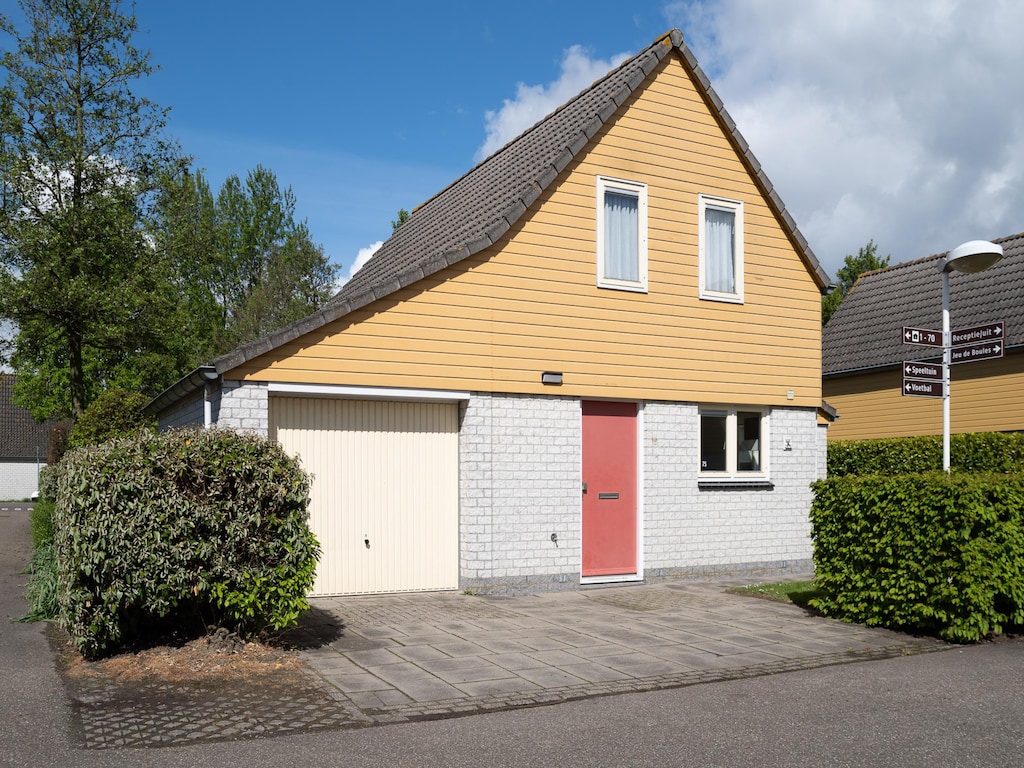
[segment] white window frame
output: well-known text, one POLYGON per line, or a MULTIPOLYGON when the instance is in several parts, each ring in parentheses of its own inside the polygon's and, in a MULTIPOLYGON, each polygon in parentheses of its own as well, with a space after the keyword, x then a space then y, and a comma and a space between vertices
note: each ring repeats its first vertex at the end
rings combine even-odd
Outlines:
POLYGON ((699 265, 699 295, 701 299, 734 303, 744 303, 744 207, 742 202, 709 195, 699 194, 698 199, 699 265), (706 287, 709 272, 706 251, 706 212, 709 208, 713 210, 727 211, 733 213, 735 226, 734 245, 735 290, 731 292, 714 291, 706 287))
POLYGON ((701 438, 703 431, 702 419, 706 415, 724 416, 726 420, 726 467, 724 471, 705 470, 698 464, 698 472, 701 479, 742 480, 761 480, 769 478, 770 410, 764 407, 748 406, 703 406, 698 409, 698 462, 701 462, 704 452, 701 438), (760 415, 760 431, 758 447, 760 466, 759 470, 738 470, 738 413, 756 413, 760 415))
POLYGON ((646 293, 648 289, 648 216, 647 209, 648 189, 646 184, 598 175, 596 179, 597 263, 597 287, 646 293), (638 279, 634 281, 606 276, 604 255, 605 247, 605 195, 608 191, 636 197, 638 201, 638 241, 637 245, 638 263, 637 268, 638 279))

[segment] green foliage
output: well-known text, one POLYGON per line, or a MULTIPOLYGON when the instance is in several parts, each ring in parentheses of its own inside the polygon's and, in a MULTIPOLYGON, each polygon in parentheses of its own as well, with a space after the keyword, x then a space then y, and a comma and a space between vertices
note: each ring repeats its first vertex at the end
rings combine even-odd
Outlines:
POLYGON ((51 621, 56 617, 57 605, 57 582, 53 543, 47 542, 36 546, 28 568, 29 578, 26 588, 26 597, 29 607, 29 612, 18 620, 24 622, 51 621))
POLYGON ((857 256, 848 254, 844 260, 844 266, 837 271, 837 281, 835 289, 829 294, 822 297, 822 325, 824 326, 836 311, 843 300, 852 288, 861 274, 888 267, 891 256, 887 255, 883 258, 877 257, 877 246, 870 239, 868 244, 859 249, 857 256))
POLYGON ((229 176, 215 198, 202 173, 180 172, 166 176, 153 225, 154 242, 163 257, 176 264, 175 273, 181 276, 178 288, 180 299, 179 325, 184 354, 195 364, 267 334, 316 311, 333 295, 336 268, 313 241, 305 222, 295 221, 296 197, 290 188, 281 189, 273 172, 258 165, 242 182, 237 175, 229 176))
POLYGON ((36 419, 79 415, 103 383, 134 389, 157 387, 176 363, 162 346, 175 296, 161 289, 164 265, 154 258, 142 228, 158 170, 174 162, 175 148, 162 139, 166 112, 130 91, 133 82, 153 71, 148 56, 131 45, 137 22, 112 0, 21 0, 25 26, 21 31, 0 16, 0 33, 8 38, 0 63, 5 79, 0 95, 0 318, 11 320, 17 329, 10 363, 19 376, 15 403, 30 410, 36 419))
POLYGON ((33 545, 33 555, 28 567, 29 578, 26 588, 26 599, 29 605, 29 612, 19 620, 29 622, 53 620, 56 615, 56 574, 53 544, 54 531, 53 524, 54 505, 52 493, 52 486, 55 470, 51 467, 44 467, 40 474, 40 498, 31 511, 30 522, 33 545))
POLYGON ((409 212, 403 208, 398 211, 397 220, 391 220, 392 233, 397 232, 401 225, 405 223, 410 216, 409 212))
POLYGON ((868 625, 931 633, 954 642, 972 642, 1024 622, 1024 476, 999 474, 952 474, 931 472, 893 476, 878 475, 834 477, 815 483, 811 516, 818 597, 810 603, 827 615, 868 625))
POLYGON ((53 524, 54 502, 50 499, 44 497, 34 505, 31 513, 30 522, 33 543, 33 547, 38 549, 41 545, 53 543, 53 524))
POLYGON ((151 399, 144 395, 115 388, 105 391, 90 404, 75 423, 68 442, 68 448, 74 448, 101 443, 111 438, 128 436, 141 429, 156 430, 156 419, 145 415, 142 411, 151 399))
MULTIPOLYGON (((942 469, 942 437, 937 435, 911 437, 829 442, 827 457, 827 473, 829 477, 876 474, 896 475, 942 469)), ((950 458, 951 470, 970 472, 994 472, 1007 473, 1024 472, 1024 433, 969 433, 950 435, 950 458)))
POLYGON ((175 624, 218 625, 249 637, 265 629, 282 629, 293 624, 308 606, 305 597, 313 581, 319 547, 307 524, 309 479, 278 445, 257 437, 215 430, 181 430, 158 435, 142 434, 68 452, 59 471, 55 517, 59 620, 87 658, 108 653, 138 638, 146 627, 173 620, 175 624))
MULTIPOLYGON (((67 449, 72 423, 69 419, 55 423, 51 430, 47 462, 49 467, 55 466, 59 463, 67 449)), ((41 479, 40 493, 42 496, 43 490, 42 481, 41 479)))

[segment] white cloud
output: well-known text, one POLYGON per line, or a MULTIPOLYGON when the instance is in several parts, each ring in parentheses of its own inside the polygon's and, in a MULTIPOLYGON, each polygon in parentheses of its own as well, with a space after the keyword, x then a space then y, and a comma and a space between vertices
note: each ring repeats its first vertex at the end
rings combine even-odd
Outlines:
POLYGON ((840 4, 779 0, 769 3, 709 1, 665 5, 668 21, 683 28, 684 36, 826 270, 833 276, 845 257, 874 238, 881 254, 891 253, 895 264, 943 251, 974 238, 989 239, 1024 231, 1024 50, 1015 40, 1024 24, 1024 5, 1011 0, 994 0, 981 7, 969 0, 935 0, 927 4, 868 0, 853 0, 840 4))
POLYGON ((346 284, 373 255, 380 249, 383 244, 383 240, 378 240, 370 245, 360 249, 357 253, 356 257, 349 270, 348 274, 339 280, 336 287, 338 290, 346 284))
POLYGON ((521 82, 517 84, 515 99, 505 99, 500 110, 485 112, 486 140, 477 151, 475 158, 479 161, 490 155, 620 64, 632 54, 621 53, 604 60, 590 58, 583 47, 575 45, 564 51, 559 78, 547 85, 527 85, 521 82))

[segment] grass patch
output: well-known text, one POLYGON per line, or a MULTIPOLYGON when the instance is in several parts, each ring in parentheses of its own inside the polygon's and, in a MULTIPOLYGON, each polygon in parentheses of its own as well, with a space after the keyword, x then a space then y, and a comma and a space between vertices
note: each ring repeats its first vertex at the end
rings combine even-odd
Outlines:
POLYGON ((742 587, 734 587, 727 590, 732 593, 758 597, 775 601, 792 603, 805 608, 809 607, 808 603, 820 594, 813 581, 789 581, 776 583, 751 585, 742 587))

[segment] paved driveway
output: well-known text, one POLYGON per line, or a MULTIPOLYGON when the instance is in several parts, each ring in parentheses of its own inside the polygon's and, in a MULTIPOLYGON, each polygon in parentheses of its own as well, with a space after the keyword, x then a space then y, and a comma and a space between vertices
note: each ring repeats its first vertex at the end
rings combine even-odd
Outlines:
POLYGON ((652 690, 943 649, 949 647, 935 640, 846 624, 810 614, 796 606, 728 593, 726 587, 750 581, 736 579, 593 588, 510 598, 444 593, 314 599, 316 619, 310 626, 322 639, 302 655, 328 691, 367 722, 396 722, 558 702, 599 695, 652 690))

